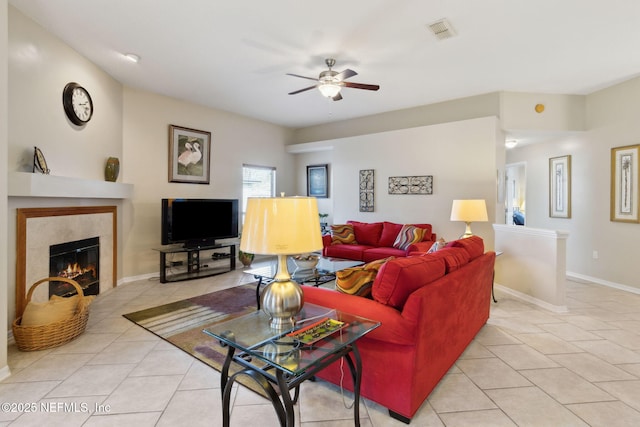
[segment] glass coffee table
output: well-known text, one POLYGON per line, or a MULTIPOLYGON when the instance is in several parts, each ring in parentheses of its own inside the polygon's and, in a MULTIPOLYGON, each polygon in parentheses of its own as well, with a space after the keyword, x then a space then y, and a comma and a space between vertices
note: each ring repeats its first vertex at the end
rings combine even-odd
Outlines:
MULTIPOLYGON (((364 262, 344 259, 324 257, 320 256, 318 263, 314 269, 298 269, 292 258, 288 257, 287 262, 290 275, 293 280, 300 284, 305 284, 315 286, 334 280, 336 272, 348 268, 365 264, 364 262)), ((277 259, 255 263, 251 268, 244 271, 244 273, 253 275, 256 280, 257 278, 256 295, 257 307, 260 308, 260 289, 261 285, 270 283, 276 275, 277 271, 277 259)))
POLYGON ((296 326, 291 330, 279 331, 270 328, 268 315, 259 310, 205 329, 205 333, 217 339, 222 346, 229 347, 221 374, 221 386, 223 405, 223 426, 228 427, 230 420, 230 402, 233 383, 241 376, 251 377, 271 400, 277 414, 281 426, 294 427, 295 415, 293 406, 297 401, 300 384, 339 359, 344 358, 350 370, 354 387, 354 421, 356 426, 360 426, 359 415, 360 385, 362 374, 361 358, 356 346, 356 341, 380 325, 380 322, 363 318, 336 310, 307 303, 296 317, 296 326), (242 369, 230 376, 229 372, 232 362, 240 365, 242 369), (294 389, 294 397, 290 396, 294 389))

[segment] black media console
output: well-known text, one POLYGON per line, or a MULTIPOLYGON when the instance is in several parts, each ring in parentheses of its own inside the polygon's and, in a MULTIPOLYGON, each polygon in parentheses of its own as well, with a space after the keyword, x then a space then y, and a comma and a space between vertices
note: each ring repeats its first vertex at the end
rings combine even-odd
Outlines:
POLYGON ((201 278, 224 273, 235 270, 236 258, 236 253, 235 244, 220 244, 218 245, 191 247, 186 247, 179 245, 166 246, 159 248, 153 248, 160 253, 160 282, 163 283, 180 281, 201 278), (170 255, 169 259, 167 259, 167 255, 170 255))

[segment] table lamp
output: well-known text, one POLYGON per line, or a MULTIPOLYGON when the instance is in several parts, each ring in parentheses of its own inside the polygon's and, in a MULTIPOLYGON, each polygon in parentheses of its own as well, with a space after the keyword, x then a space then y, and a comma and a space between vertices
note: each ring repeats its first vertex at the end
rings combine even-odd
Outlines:
POLYGON ((485 200, 481 199, 477 200, 453 200, 450 221, 462 221, 466 223, 466 231, 460 238, 466 238, 472 236, 471 228, 470 226, 471 222, 484 222, 488 221, 488 218, 485 200))
POLYGON ((261 298, 261 309, 270 317, 270 327, 280 330, 294 327, 294 317, 302 308, 304 302, 302 290, 299 284, 291 280, 287 265, 287 256, 316 251, 323 248, 318 217, 317 200, 312 197, 280 197, 278 198, 248 198, 240 245, 241 251, 257 254, 277 255, 277 272, 273 281, 263 291, 261 298))

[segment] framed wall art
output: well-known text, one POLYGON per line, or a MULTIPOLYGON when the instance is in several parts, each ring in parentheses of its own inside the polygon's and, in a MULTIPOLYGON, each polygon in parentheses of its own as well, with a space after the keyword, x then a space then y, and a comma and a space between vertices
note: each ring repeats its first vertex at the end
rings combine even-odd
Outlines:
POLYGON ((433 176, 402 176, 398 177, 389 177, 388 182, 388 194, 404 194, 427 195, 433 194, 433 176))
POLYGON ((360 170, 359 175, 359 212, 374 212, 374 169, 369 169, 367 170, 360 170))
POLYGON ((169 125, 169 182, 189 183, 200 184, 209 184, 210 180, 210 162, 211 140, 211 133, 206 131, 197 130, 173 125, 169 125))
POLYGON ((613 221, 639 223, 638 212, 638 154, 640 145, 633 145, 631 146, 617 147, 611 149, 611 169, 610 220, 613 221))
POLYGON ((307 195, 319 198, 328 198, 328 164, 324 164, 322 165, 313 165, 307 166, 307 195))
POLYGON ((571 155, 549 158, 549 216, 557 218, 571 218, 571 155))

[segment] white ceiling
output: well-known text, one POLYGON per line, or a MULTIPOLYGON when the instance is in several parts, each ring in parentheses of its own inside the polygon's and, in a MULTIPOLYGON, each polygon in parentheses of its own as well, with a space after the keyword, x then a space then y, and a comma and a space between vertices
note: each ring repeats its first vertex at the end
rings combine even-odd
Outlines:
POLYGON ((302 127, 497 91, 511 91, 566 94, 587 94, 640 74, 640 0, 328 0, 316 1, 294 0, 9 0, 11 4, 52 32, 123 84, 290 127, 302 127), (381 85, 378 92, 344 88, 342 100, 335 102, 312 90, 295 95, 286 94, 314 83, 284 73, 315 77, 325 69, 325 57, 335 57, 337 72, 349 67, 359 74, 348 81, 381 85), (457 33, 457 37, 438 42, 426 26, 442 18, 447 18, 457 33), (138 64, 130 63, 121 55, 132 51, 142 58, 138 64))

